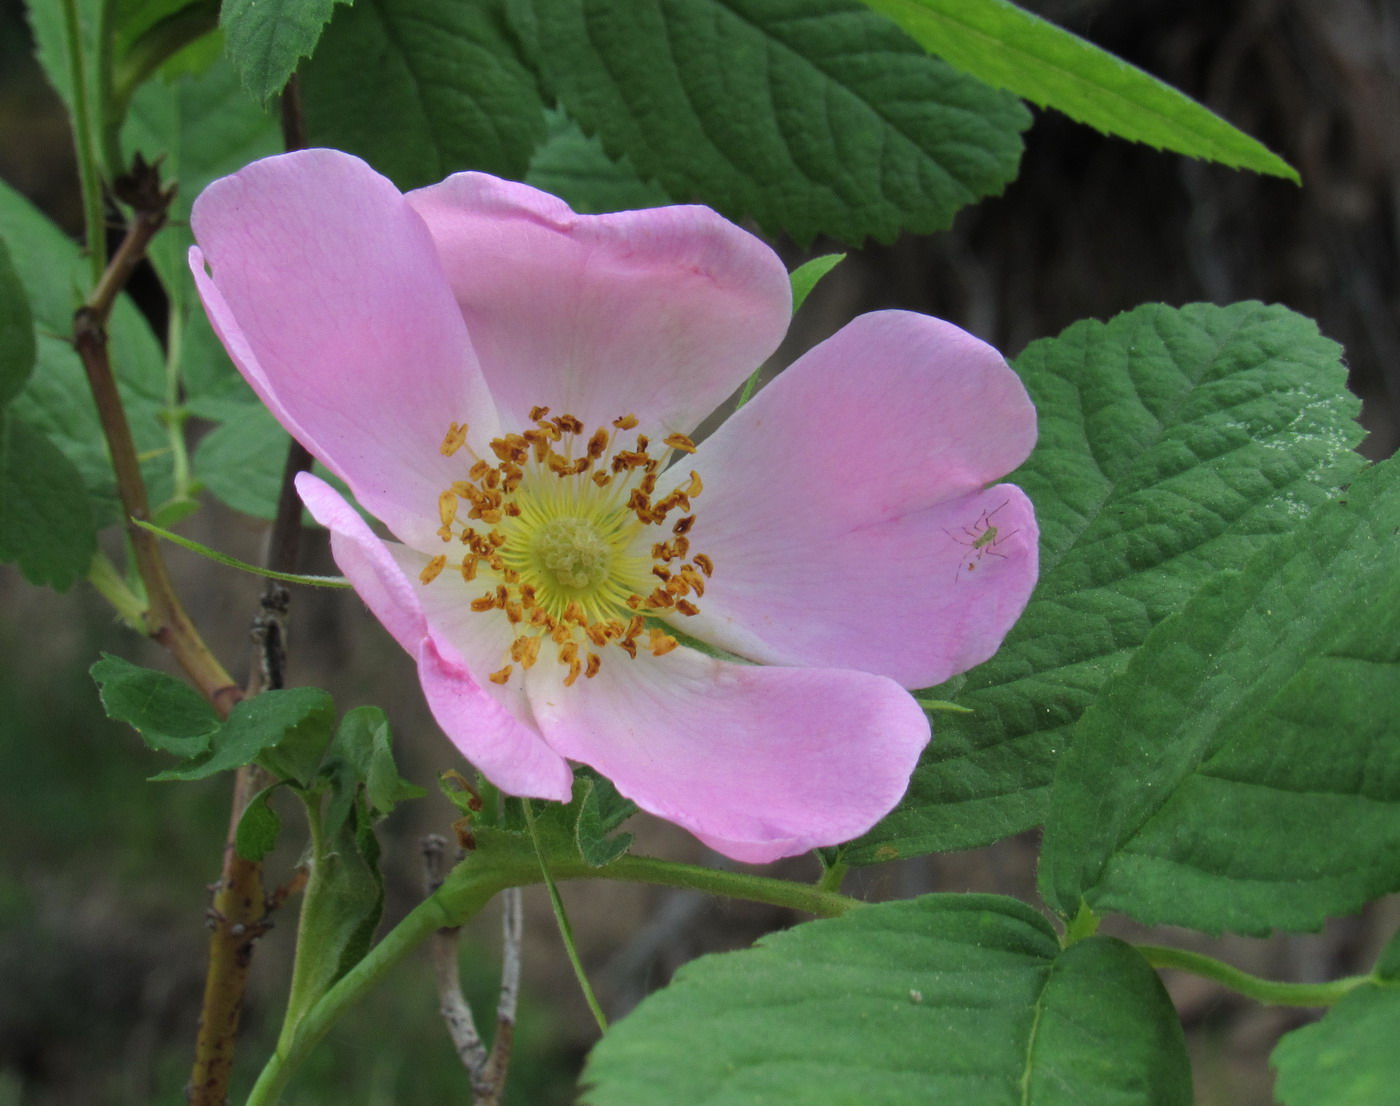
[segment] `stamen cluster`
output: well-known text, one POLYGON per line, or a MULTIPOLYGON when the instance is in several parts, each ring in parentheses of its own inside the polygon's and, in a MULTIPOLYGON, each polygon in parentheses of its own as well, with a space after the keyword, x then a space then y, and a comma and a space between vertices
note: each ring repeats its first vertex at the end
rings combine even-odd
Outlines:
MULTIPOLYGON (((655 446, 645 434, 636 434, 634 447, 611 450, 615 438, 638 427, 636 415, 623 415, 585 437, 585 424, 570 414, 551 416, 545 406, 530 410, 531 428, 491 440, 489 457, 477 456, 466 476, 439 494, 440 539, 466 547, 457 565, 464 580, 492 585, 469 605, 476 612, 502 611, 517 632, 508 650, 510 662, 488 678, 506 684, 517 663, 526 670, 535 664, 545 641, 554 644, 558 662, 568 669, 564 684, 595 676, 602 663, 599 651, 612 643, 634 658, 640 646, 658 657, 678 647, 676 639, 646 619, 669 614, 694 615, 714 566, 709 556, 690 553, 691 500, 702 493, 702 480, 693 470, 687 483, 654 500, 663 460, 669 449, 693 454, 695 446, 685 434, 670 434, 655 446), (644 527, 669 525, 669 531, 662 540, 647 542, 644 527)), ((450 457, 468 446, 466 425, 453 422, 442 442, 441 453, 450 457)), ((444 553, 432 559, 419 577, 425 585, 437 578, 450 560, 444 553)))

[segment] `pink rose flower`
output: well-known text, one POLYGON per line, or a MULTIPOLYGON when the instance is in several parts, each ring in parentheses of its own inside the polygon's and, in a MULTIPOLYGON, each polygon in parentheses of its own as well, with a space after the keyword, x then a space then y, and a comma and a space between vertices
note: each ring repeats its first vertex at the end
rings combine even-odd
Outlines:
POLYGON ((191 266, 208 314, 231 356, 265 404, 398 540, 382 541, 336 491, 310 474, 297 481, 308 510, 330 530, 334 557, 368 606, 417 662, 427 701, 446 734, 491 782, 515 795, 568 800, 572 760, 593 766, 636 803, 739 861, 763 862, 859 836, 898 803, 931 729, 908 689, 934 685, 989 658, 1025 605, 1037 575, 1037 528, 1030 501, 1013 485, 986 486, 1022 462, 1035 441, 1035 413, 1018 379, 995 350, 948 323, 902 310, 863 315, 806 354, 696 446, 688 436, 779 346, 791 314, 788 273, 767 245, 704 207, 682 206, 588 217, 525 185, 468 172, 405 195, 359 160, 334 150, 310 150, 262 160, 212 184, 194 204, 191 266))

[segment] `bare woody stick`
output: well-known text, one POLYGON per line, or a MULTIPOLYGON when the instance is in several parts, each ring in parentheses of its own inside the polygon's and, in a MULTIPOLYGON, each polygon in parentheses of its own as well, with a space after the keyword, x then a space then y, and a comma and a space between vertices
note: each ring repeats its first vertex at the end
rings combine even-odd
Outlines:
MULTIPOLYGON (((439 1009, 458 1055, 470 1078, 474 1106, 499 1106, 504 1090, 512 1047, 520 978, 523 914, 520 888, 510 888, 503 893, 503 960, 501 990, 498 1002, 496 1032, 489 1055, 478 1033, 471 1010, 461 990, 458 954, 460 927, 440 929, 428 943, 439 994, 439 1009)), ((450 866, 447 857, 447 841, 433 834, 422 841, 427 891, 430 895, 440 886, 450 866)))

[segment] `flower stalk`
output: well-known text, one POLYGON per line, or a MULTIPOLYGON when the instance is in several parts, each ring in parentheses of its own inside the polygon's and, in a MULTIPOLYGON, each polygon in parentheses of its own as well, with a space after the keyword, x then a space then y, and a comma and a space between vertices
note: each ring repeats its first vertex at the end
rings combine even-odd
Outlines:
MULTIPOLYGON (((478 833, 478 850, 453 870, 441 887, 388 932, 380 942, 304 1014, 290 1040, 281 1045, 267 1063, 247 1101, 247 1106, 274 1106, 290 1078, 338 1018, 369 992, 369 988, 406 954, 440 930, 463 925, 502 890, 541 882, 541 869, 531 839, 484 829, 478 833)), ((717 895, 788 907, 823 917, 838 916, 862 904, 857 899, 806 885, 744 872, 718 870, 642 856, 624 856, 600 868, 592 868, 576 855, 548 857, 550 870, 555 879, 613 879, 689 889, 717 895)))

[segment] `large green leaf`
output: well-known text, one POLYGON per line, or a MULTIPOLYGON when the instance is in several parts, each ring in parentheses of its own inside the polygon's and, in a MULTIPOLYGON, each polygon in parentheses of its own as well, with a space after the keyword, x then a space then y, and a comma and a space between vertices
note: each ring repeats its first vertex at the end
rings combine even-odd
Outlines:
MULTIPOLYGON (((114 479, 100 425, 83 368, 71 342, 74 312, 80 304, 89 273, 76 245, 21 195, 0 181, 0 232, 14 256, 34 260, 17 270, 32 307, 37 346, 37 365, 21 393, 12 402, 12 411, 33 428, 41 432, 73 462, 88 489, 99 525, 120 519, 114 479)), ((124 295, 117 300, 108 327, 108 351, 153 503, 161 502, 172 487, 167 432, 161 420, 166 383, 164 357, 149 326, 124 295)))
POLYGON ((4 239, 0 237, 0 408, 7 404, 21 390, 33 369, 36 356, 36 343, 32 316, 26 292, 14 269, 4 239))
POLYGON ((13 411, 0 409, 0 562, 16 562, 29 583, 65 590, 86 574, 96 550, 96 528, 83 480, 70 461, 40 432, 23 422, 13 411))
POLYGON ((769 232, 786 232, 803 243, 822 233, 855 243, 869 236, 887 241, 903 230, 927 233, 947 226, 958 208, 1000 190, 1015 174, 1028 115, 1019 102, 933 59, 886 20, 846 0, 665 0, 620 5, 603 0, 532 0, 541 69, 567 111, 615 157, 627 156, 644 177, 656 179, 676 200, 699 199, 733 218, 753 217, 769 232))
POLYGON ((983 1106, 1183 1106, 1190 1101, 1190 1080, 1180 1025, 1155 973, 1131 947, 1111 938, 1090 938, 1062 952, 1045 919, 1020 901, 991 896, 935 895, 861 908, 841 918, 814 922, 766 938, 754 949, 702 958, 681 969, 672 985, 648 998, 596 1045, 584 1074, 589 1106, 728 1106, 788 1102, 814 1106, 920 1106, 932 1102, 968 1102, 983 1106))
POLYGON ((997 656, 953 684, 928 694, 974 709, 972 714, 938 714, 934 738, 900 807, 846 854, 855 863, 984 844, 1041 822, 1056 759, 1069 743, 1071 727, 1107 678, 1120 669, 1153 627, 1220 569, 1241 565, 1262 545, 1322 504, 1362 462, 1348 450, 1361 438, 1337 345, 1319 336, 1313 323, 1282 308, 1246 303, 1229 306, 1141 307, 1109 322, 1078 322, 1056 338, 1032 344, 1015 363, 1040 411, 1040 443, 1027 463, 1011 477, 1035 502, 1042 530, 1041 584, 997 656))
POLYGON ((545 141, 533 151, 526 182, 563 199, 578 213, 594 214, 661 206, 671 202, 667 193, 654 183, 642 180, 626 157, 615 161, 607 156, 599 140, 587 137, 561 110, 547 111, 548 131, 545 141))
POLYGON ((1282 1039, 1271 1056, 1271 1065, 1279 1070, 1274 1093, 1283 1106, 1393 1106, 1400 1083, 1400 1050, 1396 1050, 1396 1028, 1400 1023, 1400 987, 1365 985, 1345 996, 1319 1021, 1291 1032, 1282 1039))
POLYGON ((314 144, 333 146, 360 155, 404 189, 425 185, 461 169, 478 169, 513 178, 524 176, 534 147, 546 136, 543 106, 534 77, 524 65, 497 1, 464 3, 459 0, 359 0, 354 7, 338 11, 313 59, 303 68, 302 87, 309 137, 314 144))
POLYGON ((1400 889, 1400 745, 1394 738, 1400 690, 1400 465, 1389 461, 1360 475, 1340 500, 1317 509, 1300 528, 1263 549, 1242 572, 1223 573, 1149 636, 1143 647, 1082 718, 1055 780, 1041 869, 1042 890, 1061 913, 1073 914, 1082 899, 1097 911, 1122 911, 1147 924, 1172 923, 1204 930, 1262 934, 1272 929, 1315 930, 1331 915, 1353 912, 1371 898, 1400 889))
POLYGON ((1297 172, 1275 154, 1182 93, 1141 70, 1005 0, 863 0, 868 6, 889 16, 930 52, 994 87, 1006 89, 1043 107, 1051 107, 1101 131, 1164 149, 1299 181, 1297 172))
POLYGON ((220 20, 225 33, 227 54, 250 95, 262 103, 281 90, 301 59, 313 53, 336 4, 351 0, 224 0, 220 20))

